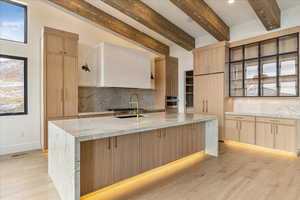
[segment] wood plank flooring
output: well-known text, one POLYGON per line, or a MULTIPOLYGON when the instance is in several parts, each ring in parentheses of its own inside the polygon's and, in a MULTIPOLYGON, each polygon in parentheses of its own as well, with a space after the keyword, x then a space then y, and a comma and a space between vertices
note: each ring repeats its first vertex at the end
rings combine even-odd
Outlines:
MULTIPOLYGON (((201 200, 201 199, 214 200, 300 200, 300 159, 293 157, 264 152, 237 146, 221 144, 220 148, 221 150, 219 158, 205 156, 203 160, 169 178, 155 182, 145 188, 136 191, 132 194, 122 194, 122 196, 117 195, 112 199, 128 200, 201 200)), ((33 151, 18 157, 13 158, 9 157, 0 157, 0 200, 59 200, 58 195, 47 174, 47 158, 41 151, 33 151)))

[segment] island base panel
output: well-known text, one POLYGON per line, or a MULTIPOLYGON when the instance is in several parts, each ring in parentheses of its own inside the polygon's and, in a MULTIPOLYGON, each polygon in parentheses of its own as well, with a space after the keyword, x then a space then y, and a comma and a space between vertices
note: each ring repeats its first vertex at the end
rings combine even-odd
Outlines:
POLYGON ((206 129, 211 129, 212 123, 209 127, 204 123, 197 123, 155 130, 136 133, 120 136, 116 136, 108 138, 95 140, 91 141, 81 142, 80 182, 81 192, 81 196, 95 191, 112 184, 134 176, 146 171, 156 168, 194 153, 204 150, 206 141, 205 137, 206 129))

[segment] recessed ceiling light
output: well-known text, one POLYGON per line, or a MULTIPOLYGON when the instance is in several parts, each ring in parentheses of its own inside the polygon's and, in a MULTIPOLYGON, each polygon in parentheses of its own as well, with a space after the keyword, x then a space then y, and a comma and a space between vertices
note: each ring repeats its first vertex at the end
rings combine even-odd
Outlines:
POLYGON ((235 0, 228 0, 228 3, 231 4, 235 2, 235 0))

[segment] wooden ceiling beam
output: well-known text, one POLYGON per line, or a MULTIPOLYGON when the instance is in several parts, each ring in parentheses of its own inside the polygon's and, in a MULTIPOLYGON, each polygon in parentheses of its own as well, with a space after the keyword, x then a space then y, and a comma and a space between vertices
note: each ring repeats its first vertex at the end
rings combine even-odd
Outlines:
POLYGON ((150 29, 160 34, 166 38, 172 41, 178 45, 189 51, 195 48, 195 39, 177 26, 147 5, 139 0, 101 0, 104 2, 114 8, 144 25, 150 29))
POLYGON ((131 26, 112 16, 92 5, 83 0, 47 0, 66 9, 78 15, 96 23, 114 32, 140 44, 145 47, 154 50, 154 51, 164 55, 169 55, 169 46, 168 46, 153 38, 131 26))
POLYGON ((260 20, 268 31, 271 30, 278 28, 280 28, 281 24, 281 11, 277 2, 275 1, 277 0, 248 0, 249 3, 256 13, 260 20))
POLYGON ((196 22, 217 39, 217 40, 222 41, 226 41, 230 40, 230 29, 222 19, 202 0, 170 0, 170 1, 189 16, 196 22))

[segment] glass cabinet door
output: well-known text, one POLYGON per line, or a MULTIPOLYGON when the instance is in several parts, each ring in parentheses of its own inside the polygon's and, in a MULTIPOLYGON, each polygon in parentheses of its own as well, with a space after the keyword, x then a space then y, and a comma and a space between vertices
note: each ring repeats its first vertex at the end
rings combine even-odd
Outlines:
POLYGON ((285 35, 265 40, 259 41, 230 48, 229 65, 229 72, 230 76, 229 85, 230 91, 229 95, 232 97, 264 97, 299 96, 299 33, 293 33, 291 34, 285 35))
POLYGON ((258 96, 258 94, 259 88, 258 90, 259 84, 259 73, 258 60, 254 60, 250 61, 246 61, 245 63, 244 72, 244 82, 245 92, 245 96, 258 96))
POLYGON ((298 74, 298 69, 297 71, 298 61, 298 55, 296 54, 288 54, 279 57, 279 96, 297 96, 298 74))
POLYGON ((269 58, 265 58, 261 60, 261 67, 260 65, 261 73, 261 96, 277 96, 277 58, 275 57, 271 57, 269 58))
POLYGON ((236 63, 232 63, 230 66, 230 89, 231 87, 230 94, 232 96, 243 96, 243 66, 242 62, 238 62, 236 63))

